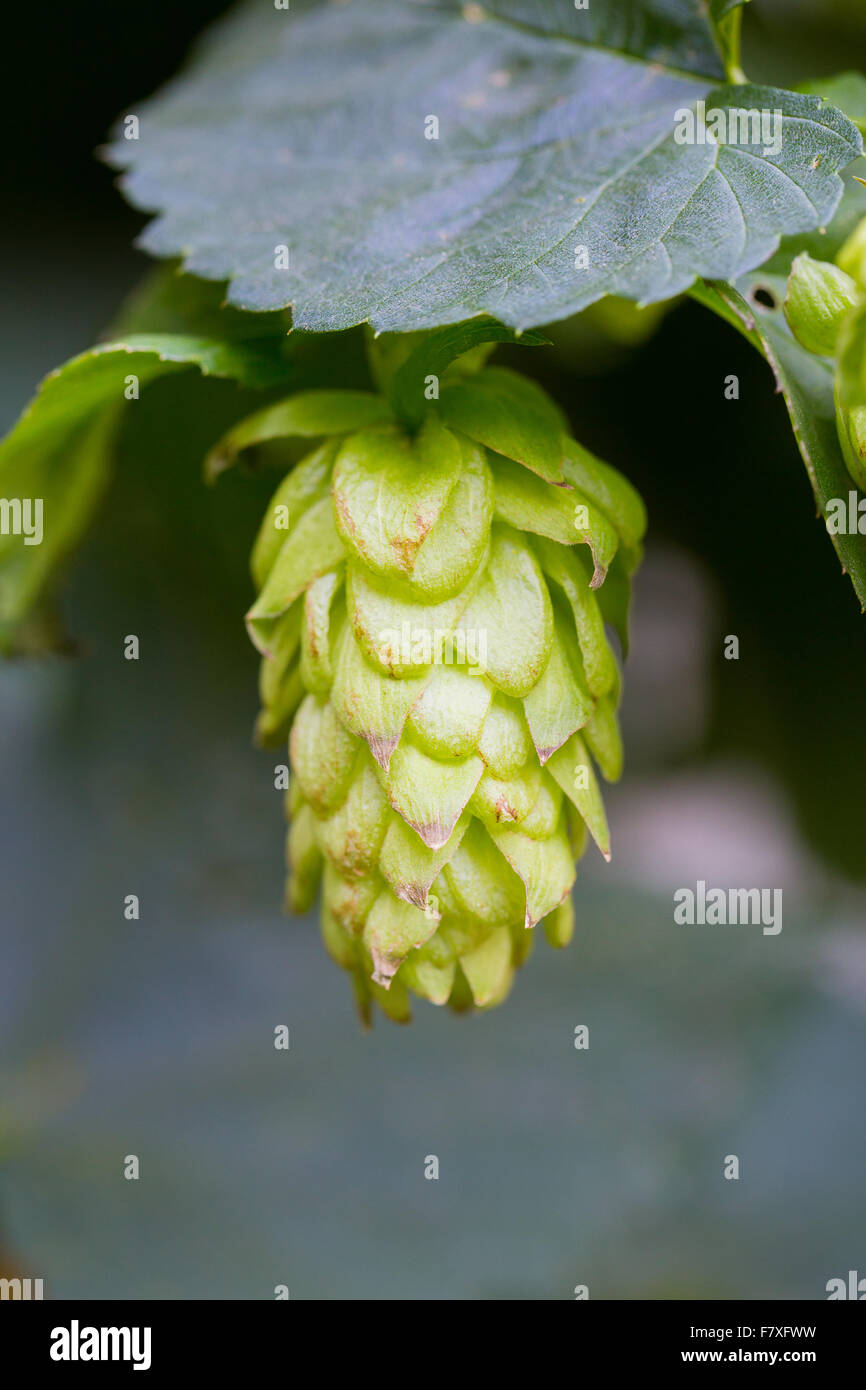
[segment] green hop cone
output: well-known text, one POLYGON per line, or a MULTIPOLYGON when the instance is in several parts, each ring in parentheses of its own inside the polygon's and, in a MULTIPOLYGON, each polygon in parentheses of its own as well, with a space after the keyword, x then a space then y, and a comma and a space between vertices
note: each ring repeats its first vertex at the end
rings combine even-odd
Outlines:
POLYGON ((595 768, 609 781, 621 775, 622 750, 616 713, 621 677, 604 625, 616 628, 625 650, 629 578, 640 557, 646 515, 639 497, 620 475, 568 438, 561 413, 537 386, 508 370, 488 367, 471 376, 448 377, 413 434, 394 419, 384 398, 355 393, 307 392, 245 421, 214 452, 221 467, 242 447, 294 433, 327 435, 326 418, 336 431, 290 470, 277 488, 252 551, 252 571, 259 593, 246 622, 262 657, 259 739, 270 746, 289 736, 290 764, 287 906, 308 910, 322 881, 322 937, 333 959, 351 973, 362 1018, 369 1020, 374 1002, 394 1021, 409 1020, 411 993, 461 1011, 502 1002, 541 922, 551 945, 566 946, 574 929, 570 893, 588 836, 609 859, 609 834, 595 768))
POLYGON ((838 252, 836 259, 837 265, 857 282, 861 291, 866 293, 866 217, 864 217, 846 240, 838 252))
POLYGON ((784 310, 789 325, 796 338, 807 350, 822 356, 835 356, 842 324, 858 301, 859 293, 857 282, 838 266, 829 262, 817 261, 804 252, 794 259, 788 281, 784 310))
POLYGON ((847 320, 840 335, 835 384, 835 396, 837 429, 841 448, 849 474, 860 489, 866 492, 866 299, 847 320))

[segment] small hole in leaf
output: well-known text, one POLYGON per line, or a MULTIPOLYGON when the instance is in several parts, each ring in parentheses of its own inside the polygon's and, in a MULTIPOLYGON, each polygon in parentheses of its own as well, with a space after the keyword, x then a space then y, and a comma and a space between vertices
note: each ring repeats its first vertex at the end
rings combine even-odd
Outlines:
POLYGON ((756 286, 752 292, 752 299, 755 304, 767 309, 773 310, 777 308, 777 300, 775 294, 768 288, 761 286, 756 286))

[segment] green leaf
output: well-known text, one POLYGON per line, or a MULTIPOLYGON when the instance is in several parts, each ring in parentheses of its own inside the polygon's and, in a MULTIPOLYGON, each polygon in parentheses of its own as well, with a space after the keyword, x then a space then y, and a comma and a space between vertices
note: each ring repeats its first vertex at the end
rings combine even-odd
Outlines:
POLYGON ((693 0, 644 0, 638 5, 499 2, 486 6, 377 0, 377 4, 312 5, 264 23, 260 4, 251 4, 215 28, 186 75, 140 109, 141 139, 114 141, 107 158, 126 173, 123 188, 135 206, 157 214, 141 243, 158 256, 184 256, 185 268, 209 278, 230 280, 229 302, 258 312, 292 305, 295 327, 323 332, 368 321, 380 331, 431 328, 488 314, 516 330, 566 317, 609 293, 646 303, 672 297, 701 277, 732 278, 765 261, 781 237, 828 221, 841 193, 836 173, 861 151, 860 133, 844 116, 814 97, 755 86, 716 86, 725 75, 712 18, 693 0), (677 114, 702 100, 709 109, 781 112, 781 144, 775 155, 764 144, 676 143, 677 114))
POLYGON ((520 335, 487 315, 424 335, 392 377, 388 389, 389 398, 395 412, 408 426, 417 425, 423 418, 428 402, 425 392, 427 379, 432 375, 439 378, 456 359, 476 348, 489 344, 520 342, 521 346, 546 346, 549 340, 535 331, 520 335))
MULTIPOLYGON (((696 291, 695 297, 727 318, 763 353, 770 365, 785 402, 815 498, 817 511, 826 520, 832 501, 847 498, 852 486, 838 438, 834 397, 834 365, 831 360, 814 355, 799 344, 789 329, 782 307, 792 260, 801 246, 789 245, 766 267, 740 279, 735 286, 718 283, 696 291), (771 296, 775 308, 763 303, 755 295, 771 296)), ((830 539, 854 587, 862 609, 866 607, 866 538, 856 533, 830 532, 830 539)))
POLYGON ((858 127, 862 134, 866 134, 866 76, 856 71, 847 71, 832 77, 811 79, 798 85, 797 90, 820 97, 826 102, 840 109, 858 127))
POLYGON ((110 472, 111 443, 126 411, 135 409, 135 399, 125 395, 168 373, 196 367, 204 374, 233 378, 245 385, 262 388, 286 377, 288 368, 281 351, 282 340, 241 342, 162 334, 134 335, 99 346, 71 360, 46 378, 36 397, 0 445, 0 497, 42 501, 43 535, 40 545, 24 545, 22 535, 0 534, 0 645, 9 646, 20 623, 41 593, 59 561, 72 549, 87 526, 110 472), (137 378, 137 388, 128 379, 137 378))
POLYGON ((275 439, 295 437, 314 437, 345 434, 388 422, 391 416, 387 403, 379 396, 367 392, 336 390, 314 390, 298 393, 243 419, 224 436, 209 454, 205 464, 205 476, 211 480, 234 463, 239 453, 258 444, 275 439))

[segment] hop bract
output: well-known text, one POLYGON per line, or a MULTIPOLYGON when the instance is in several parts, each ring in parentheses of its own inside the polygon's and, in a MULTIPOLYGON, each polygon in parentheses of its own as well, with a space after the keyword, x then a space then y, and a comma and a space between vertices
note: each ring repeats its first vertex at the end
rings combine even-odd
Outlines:
POLYGON ((221 448, 221 456, 258 441, 301 432, 324 438, 279 484, 254 546, 251 566, 259 595, 248 616, 249 633, 262 654, 260 738, 270 744, 289 736, 292 783, 288 796, 288 906, 304 912, 322 884, 322 932, 331 956, 352 974, 362 1015, 368 1019, 374 1000, 396 1021, 409 1019, 411 993, 461 1010, 502 1001, 541 921, 552 945, 565 946, 572 933, 571 887, 588 834, 609 858, 609 835, 595 768, 609 781, 621 775, 622 751, 616 713, 621 681, 606 622, 626 641, 629 576, 639 558, 645 518, 642 502, 620 475, 568 438, 559 411, 536 386, 508 370, 488 368, 445 387, 414 432, 395 421, 385 399, 360 393, 306 393, 243 422, 221 448))

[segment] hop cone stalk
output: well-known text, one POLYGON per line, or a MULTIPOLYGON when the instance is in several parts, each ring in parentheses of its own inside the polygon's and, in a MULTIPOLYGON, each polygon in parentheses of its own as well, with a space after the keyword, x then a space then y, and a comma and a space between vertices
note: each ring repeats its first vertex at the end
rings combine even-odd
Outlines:
POLYGON ((605 625, 617 630, 625 650, 629 577, 639 558, 646 517, 638 495, 620 475, 569 438, 560 411, 536 385, 505 369, 487 368, 470 375, 451 372, 415 432, 398 423, 384 398, 357 392, 305 392, 242 423, 220 448, 219 460, 262 440, 306 434, 323 440, 283 477, 262 524, 251 559, 258 596, 246 622, 261 654, 259 740, 273 746, 289 735, 290 766, 287 906, 296 913, 308 910, 322 885, 322 932, 328 953, 351 974, 362 1017, 368 1022, 375 1002, 394 1021, 409 1020, 411 993, 458 1010, 489 1007, 503 1000, 541 922, 552 946, 567 945, 573 929, 571 889, 588 836, 609 859, 609 833, 595 768, 609 781, 621 773, 622 749, 616 715, 621 678, 605 625))

